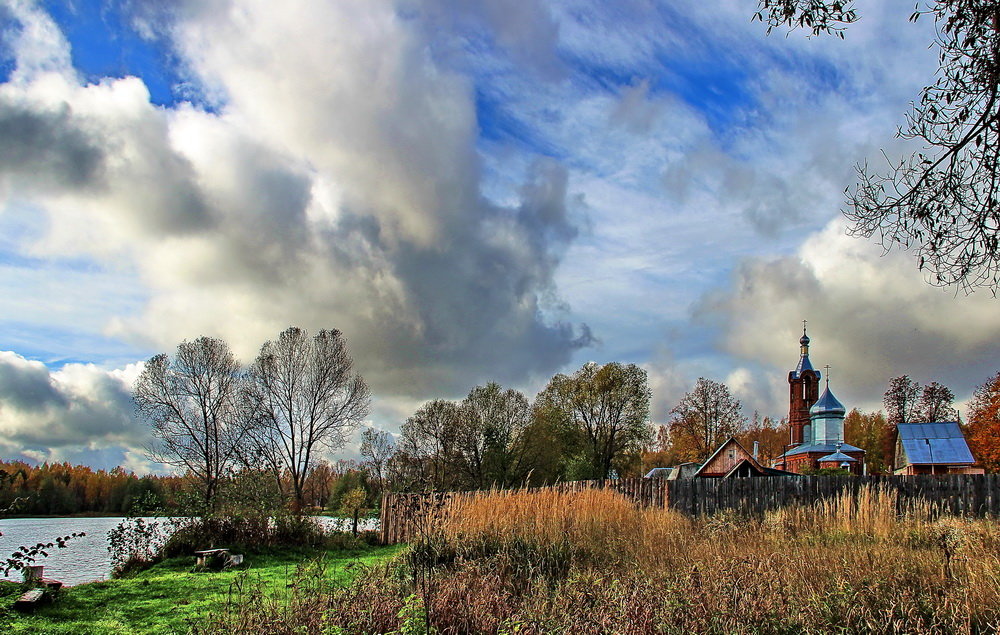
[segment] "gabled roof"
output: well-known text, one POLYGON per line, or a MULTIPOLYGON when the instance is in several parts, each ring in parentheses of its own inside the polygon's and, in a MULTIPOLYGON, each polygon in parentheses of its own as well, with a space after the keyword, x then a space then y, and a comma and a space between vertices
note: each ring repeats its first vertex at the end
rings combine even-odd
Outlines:
POLYGON ((970 451, 958 422, 938 422, 936 423, 900 423, 897 427, 900 442, 909 464, 974 464, 975 460, 970 451))
POLYGON ((727 447, 734 446, 742 454, 742 458, 736 462, 736 464, 725 472, 726 477, 744 462, 750 463, 753 469, 757 472, 763 475, 778 475, 787 474, 784 471, 764 466, 751 455, 734 437, 730 437, 729 439, 720 445, 692 476, 693 479, 703 475, 703 473, 718 474, 720 472, 708 470, 713 466, 714 461, 727 447))
POLYGON ((745 456, 751 456, 734 437, 731 437, 721 444, 709 457, 701 466, 693 476, 697 477, 710 465, 711 465, 716 457, 720 455, 723 450, 730 445, 735 445, 745 456))
POLYGON ((669 475, 673 468, 669 467, 658 467, 650 470, 643 478, 654 478, 656 477, 665 478, 669 475))

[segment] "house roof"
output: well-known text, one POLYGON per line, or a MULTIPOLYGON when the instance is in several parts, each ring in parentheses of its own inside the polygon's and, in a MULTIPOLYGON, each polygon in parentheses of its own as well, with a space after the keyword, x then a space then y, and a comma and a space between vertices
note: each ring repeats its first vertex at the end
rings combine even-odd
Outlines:
POLYGON ((723 450, 725 448, 731 444, 733 444, 739 448, 745 456, 752 456, 746 450, 734 437, 731 437, 721 444, 709 457, 701 466, 693 476, 698 477, 713 461, 723 450))
POLYGON ((645 474, 644 478, 653 478, 658 477, 665 478, 669 475, 673 468, 669 467, 659 467, 651 469, 647 474, 645 474))
POLYGON ((731 437, 719 446, 713 453, 699 468, 692 476, 692 478, 701 476, 704 471, 712 464, 714 459, 726 448, 732 444, 742 451, 743 457, 733 467, 726 471, 725 476, 727 477, 734 472, 744 463, 750 464, 751 468, 759 474, 769 476, 788 475, 793 474, 782 470, 768 467, 763 465, 748 452, 734 437, 731 437))
POLYGON ((902 423, 897 426, 900 442, 909 464, 974 464, 975 460, 970 451, 958 422, 938 422, 936 423, 902 423))

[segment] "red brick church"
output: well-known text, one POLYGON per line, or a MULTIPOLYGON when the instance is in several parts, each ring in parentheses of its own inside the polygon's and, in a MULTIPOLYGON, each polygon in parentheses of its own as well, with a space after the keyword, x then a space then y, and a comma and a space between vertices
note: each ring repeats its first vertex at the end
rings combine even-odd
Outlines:
POLYGON ((842 468, 861 475, 864 470, 864 450, 847 443, 843 439, 845 408, 830 390, 828 377, 823 393, 819 395, 819 384, 822 377, 821 373, 813 367, 809 358, 809 339, 804 326, 800 344, 800 358, 795 369, 789 372, 790 400, 789 414, 790 442, 787 450, 774 462, 774 467, 796 473, 826 468, 842 468))

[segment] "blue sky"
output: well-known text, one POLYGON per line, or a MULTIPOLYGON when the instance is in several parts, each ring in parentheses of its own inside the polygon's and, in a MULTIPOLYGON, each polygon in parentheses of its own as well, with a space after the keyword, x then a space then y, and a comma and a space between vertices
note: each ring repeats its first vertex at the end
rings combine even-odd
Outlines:
POLYGON ((494 379, 532 395, 556 372, 570 372, 588 360, 638 362, 650 373, 654 423, 666 423, 669 410, 700 375, 728 383, 750 412, 779 417, 786 412, 785 372, 795 364, 801 319, 809 319, 815 363, 833 365, 837 396, 849 406, 877 408, 888 378, 901 374, 948 383, 963 400, 993 372, 999 340, 994 299, 926 286, 911 256, 847 236, 840 209, 856 163, 906 151, 892 136, 907 105, 935 72, 931 23, 910 24, 908 2, 873 2, 843 40, 774 33, 749 20, 756 2, 412 0, 109 2, 0 0, 0 456, 149 468, 141 450, 149 432, 133 415, 127 392, 144 359, 202 334, 224 337, 244 362, 286 326, 341 329, 376 398, 370 424, 393 432, 427 398, 460 398, 476 384, 494 379))

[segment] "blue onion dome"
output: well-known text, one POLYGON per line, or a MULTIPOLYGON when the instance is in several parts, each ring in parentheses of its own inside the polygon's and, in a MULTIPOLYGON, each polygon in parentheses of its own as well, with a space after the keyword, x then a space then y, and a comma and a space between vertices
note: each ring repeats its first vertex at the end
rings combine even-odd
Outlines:
POLYGON ((800 345, 804 346, 808 346, 810 342, 810 338, 804 332, 802 337, 800 339, 800 345))
POLYGON ((845 414, 846 410, 842 403, 834 396, 827 385, 824 391, 817 401, 810 409, 810 414, 845 414))

